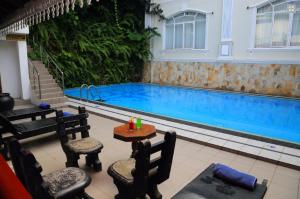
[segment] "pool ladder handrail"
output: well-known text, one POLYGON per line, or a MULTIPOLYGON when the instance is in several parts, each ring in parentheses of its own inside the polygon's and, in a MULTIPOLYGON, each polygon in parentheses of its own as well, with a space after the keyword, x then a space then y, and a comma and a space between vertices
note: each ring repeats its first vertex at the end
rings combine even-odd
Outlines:
POLYGON ((88 87, 90 87, 86 84, 82 84, 80 88, 80 101, 82 101, 82 89, 85 87, 87 87, 86 95, 88 96, 88 87))
POLYGON ((83 98, 82 96, 82 92, 84 91, 82 91, 86 86, 86 97, 87 101, 89 99, 89 95, 91 91, 91 90, 93 87, 96 91, 99 97, 100 97, 100 93, 96 86, 92 84, 90 85, 86 84, 82 84, 80 88, 80 100, 81 102, 83 98))
POLYGON ((87 101, 89 98, 90 89, 94 88, 96 91, 99 97, 100 97, 100 95, 99 91, 96 86, 92 84, 93 85, 89 85, 87 89, 87 101))

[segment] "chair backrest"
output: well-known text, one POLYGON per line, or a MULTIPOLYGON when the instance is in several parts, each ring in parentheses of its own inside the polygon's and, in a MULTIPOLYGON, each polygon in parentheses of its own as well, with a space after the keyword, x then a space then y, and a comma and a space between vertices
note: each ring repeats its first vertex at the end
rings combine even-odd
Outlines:
POLYGON ((26 185, 24 173, 22 169, 20 157, 21 157, 21 150, 22 150, 21 146, 17 140, 15 138, 11 138, 8 143, 8 148, 10 155, 11 161, 16 175, 19 179, 23 185, 23 186, 27 188, 26 185))
POLYGON ((137 147, 137 152, 134 157, 136 161, 135 163, 135 167, 132 172, 133 177, 134 179, 133 181, 135 189, 137 195, 144 195, 147 191, 148 179, 150 163, 150 157, 151 143, 147 140, 143 142, 138 142, 137 147))
POLYGON ((150 172, 149 170, 150 177, 149 175, 150 180, 158 184, 159 184, 168 179, 169 178, 172 164, 176 140, 176 133, 174 132, 166 132, 163 140, 159 142, 152 145, 150 153, 153 154, 159 152, 160 152, 160 156, 150 160, 150 168, 149 166, 150 172))
POLYGON ((87 123, 88 114, 86 112, 84 107, 78 107, 78 114, 76 115, 63 116, 63 112, 61 111, 57 111, 56 114, 57 128, 57 132, 60 138, 62 144, 63 144, 67 143, 69 139, 68 135, 71 134, 79 133, 80 131, 82 138, 89 137, 89 132, 87 131, 91 128, 90 127, 87 123))
POLYGON ((41 175, 42 169, 40 165, 36 160, 33 154, 30 152, 22 148, 18 142, 18 141, 14 138, 9 141, 9 148, 12 153, 11 156, 12 156, 13 166, 17 175, 23 184, 24 186, 33 198, 34 199, 38 199, 43 198, 48 199, 52 198, 48 192, 49 188, 47 184, 43 181, 43 179, 41 175))
POLYGON ((166 132, 163 140, 157 143, 151 145, 149 141, 142 142, 138 142, 138 147, 137 152, 134 158, 136 159, 136 163, 134 171, 133 170, 134 183, 138 190, 142 191, 146 187, 150 179, 152 183, 159 184, 168 179, 170 174, 172 163, 175 146, 176 140, 176 132, 166 132), (151 159, 151 155, 155 153, 159 153, 160 151, 160 156, 153 159, 151 159))

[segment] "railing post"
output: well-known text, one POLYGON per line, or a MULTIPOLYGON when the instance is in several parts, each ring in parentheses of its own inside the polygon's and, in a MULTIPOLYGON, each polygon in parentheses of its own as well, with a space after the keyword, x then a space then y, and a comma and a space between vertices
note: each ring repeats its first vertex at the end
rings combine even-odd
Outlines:
POLYGON ((42 96, 41 97, 42 93, 41 95, 41 90, 40 77, 38 72, 38 76, 39 90, 39 97, 41 100, 42 96))
POLYGON ((65 88, 64 81, 64 73, 62 71, 62 88, 64 93, 64 86, 65 88))
POLYGON ((36 81, 35 72, 32 68, 33 80, 34 86, 34 90, 36 90, 36 81))

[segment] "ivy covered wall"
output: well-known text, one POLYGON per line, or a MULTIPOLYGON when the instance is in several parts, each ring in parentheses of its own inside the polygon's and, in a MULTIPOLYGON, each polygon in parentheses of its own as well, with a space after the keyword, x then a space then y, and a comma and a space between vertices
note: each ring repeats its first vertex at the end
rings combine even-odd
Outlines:
POLYGON ((149 3, 149 0, 106 0, 108 1, 93 2, 92 6, 81 8, 77 8, 73 11, 58 18, 35 26, 30 30, 29 43, 35 50, 29 55, 33 59, 40 59, 43 49, 54 58, 55 62, 61 67, 65 75, 65 86, 68 88, 77 87, 84 83, 93 84, 106 84, 133 81, 140 81, 142 77, 143 65, 151 55, 149 47, 149 41, 151 37, 158 35, 154 29, 144 29, 144 22, 145 12, 148 13, 158 15, 163 18, 162 12, 158 5, 149 3))

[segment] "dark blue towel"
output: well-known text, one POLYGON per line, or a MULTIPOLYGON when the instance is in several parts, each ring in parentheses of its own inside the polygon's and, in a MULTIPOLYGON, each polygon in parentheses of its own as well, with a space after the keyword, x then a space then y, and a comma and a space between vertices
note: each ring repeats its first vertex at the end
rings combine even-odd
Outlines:
POLYGON ((50 108, 50 104, 43 102, 39 104, 39 108, 44 109, 49 109, 50 108))
POLYGON ((73 115, 74 114, 72 114, 68 112, 63 112, 63 116, 65 117, 73 115))
POLYGON ((214 176, 215 176, 223 180, 233 184, 236 185, 252 190, 255 188, 257 180, 257 178, 248 174, 240 172, 234 169, 222 164, 216 164, 216 165, 213 171, 214 176))

